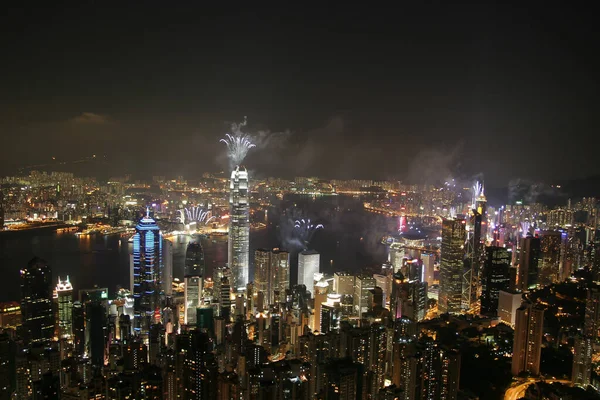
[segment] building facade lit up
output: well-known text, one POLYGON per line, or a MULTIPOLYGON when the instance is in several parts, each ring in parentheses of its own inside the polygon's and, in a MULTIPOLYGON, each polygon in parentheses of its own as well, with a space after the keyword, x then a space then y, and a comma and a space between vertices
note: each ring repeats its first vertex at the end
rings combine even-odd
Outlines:
POLYGON ((58 330, 60 338, 70 338, 72 335, 72 318, 73 296, 73 288, 68 276, 66 280, 62 280, 58 277, 58 283, 56 287, 56 292, 58 307, 58 330))
POLYGON ((162 263, 162 236, 159 228, 155 220, 149 214, 148 210, 146 215, 140 220, 136 227, 136 232, 133 238, 133 255, 132 259, 133 279, 134 313, 134 321, 133 326, 136 334, 147 334, 149 330, 150 321, 155 312, 159 307, 160 291, 161 287, 160 280, 160 270, 162 263))
POLYGON ((228 245, 228 265, 232 272, 234 290, 243 290, 248 283, 249 275, 249 233, 250 229, 249 218, 248 177, 248 173, 246 169, 238 166, 231 174, 230 187, 230 215, 228 245))

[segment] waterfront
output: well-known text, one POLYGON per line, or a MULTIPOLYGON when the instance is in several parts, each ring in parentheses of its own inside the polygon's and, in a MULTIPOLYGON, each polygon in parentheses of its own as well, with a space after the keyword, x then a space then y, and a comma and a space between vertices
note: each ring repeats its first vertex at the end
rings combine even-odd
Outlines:
MULTIPOLYGON (((33 231, 0 236, 0 269, 3 278, 0 284, 0 301, 20 300, 19 270, 35 255, 44 259, 51 265, 54 280, 69 275, 76 291, 94 286, 107 287, 111 297, 119 287, 128 287, 129 273, 129 255, 132 247, 125 236, 96 234, 77 236, 72 232, 33 231)), ((341 270, 356 271, 365 266, 383 262, 386 258, 386 248, 378 242, 384 234, 394 227, 393 219, 362 211, 362 203, 351 199, 332 200, 294 197, 280 207, 269 209, 266 229, 253 231, 250 236, 250 278, 252 279, 254 250, 258 248, 285 247, 285 238, 281 228, 282 221, 281 210, 294 205, 308 211, 315 219, 325 224, 325 229, 315 233, 311 247, 321 253, 321 270, 328 273, 341 270)), ((206 275, 211 276, 214 267, 227 262, 227 247, 226 236, 202 239, 206 263, 206 275)), ((172 238, 174 278, 183 278, 185 251, 188 242, 193 239, 185 234, 172 238)), ((292 256, 292 283, 297 278, 296 257, 292 256)))

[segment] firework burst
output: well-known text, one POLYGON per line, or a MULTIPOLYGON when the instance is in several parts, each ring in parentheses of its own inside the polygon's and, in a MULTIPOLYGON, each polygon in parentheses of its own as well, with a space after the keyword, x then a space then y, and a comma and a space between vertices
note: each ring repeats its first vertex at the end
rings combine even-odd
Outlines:
POLYGON ((310 219, 299 219, 294 222, 294 231, 299 238, 305 246, 308 246, 314 235, 316 231, 320 229, 324 229, 324 226, 321 224, 313 224, 310 219))
POLYGON ((205 211, 201 208, 193 206, 193 207, 182 209, 184 210, 178 210, 179 215, 178 218, 181 223, 186 224, 192 223, 192 222, 208 224, 214 217, 210 215, 210 211, 205 211))
POLYGON ((531 224, 529 221, 522 221, 520 224, 522 237, 526 237, 529 232, 530 232, 531 224))
POLYGON ((231 133, 227 133, 224 138, 219 141, 227 145, 228 150, 227 154, 231 164, 232 169, 241 164, 245 158, 248 152, 251 148, 256 147, 252 142, 252 139, 250 135, 242 132, 242 128, 247 125, 247 121, 244 117, 244 121, 238 124, 235 123, 231 125, 231 133))
POLYGON ((473 196, 472 203, 474 209, 478 198, 482 195, 483 195, 483 185, 478 181, 476 181, 472 188, 473 194, 473 196))

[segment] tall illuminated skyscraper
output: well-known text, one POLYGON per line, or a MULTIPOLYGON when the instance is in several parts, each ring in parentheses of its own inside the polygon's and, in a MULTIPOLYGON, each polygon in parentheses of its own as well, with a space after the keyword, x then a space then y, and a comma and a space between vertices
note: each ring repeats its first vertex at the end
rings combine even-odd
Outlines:
POLYGON ((136 227, 136 232, 133 238, 133 255, 132 259, 133 279, 134 313, 134 319, 133 324, 136 334, 148 335, 152 316, 159 307, 161 285, 160 280, 160 271, 162 263, 162 236, 159 228, 156 222, 149 214, 149 209, 146 214, 139 222, 136 227))
POLYGON ((248 177, 248 173, 246 169, 238 166, 231 174, 230 187, 230 212, 228 246, 228 265, 232 272, 234 290, 243 290, 248 283, 249 267, 249 233, 250 229, 249 218, 248 177))
POLYGON ((313 250, 305 250, 300 252, 298 256, 298 284, 302 284, 306 286, 306 289, 314 295, 314 274, 320 272, 320 254, 313 250))
POLYGON ((289 265, 289 253, 276 248, 271 251, 264 249, 258 249, 255 251, 254 272, 255 270, 254 279, 255 289, 256 293, 262 292, 264 296, 267 306, 281 301, 281 296, 289 287, 290 272, 289 265))
POLYGON ((254 289, 256 293, 262 293, 266 297, 268 293, 269 289, 270 263, 270 258, 271 252, 267 249, 258 249, 255 251, 254 266, 254 289))
POLYGON ((541 246, 540 239, 533 237, 529 234, 525 237, 521 238, 519 253, 518 282, 517 286, 521 291, 526 291, 537 286, 539 277, 539 262, 541 246))
POLYGON ((483 315, 498 316, 499 295, 500 291, 508 291, 510 287, 510 280, 509 273, 511 258, 511 254, 506 248, 490 246, 486 248, 486 257, 483 269, 482 279, 484 288, 481 303, 481 312, 483 315))
POLYGON ((27 339, 33 342, 47 342, 52 339, 54 332, 54 322, 52 306, 52 275, 51 270, 46 261, 36 257, 29 261, 28 266, 20 271, 21 281, 21 310, 23 322, 23 326, 27 335, 27 339))
POLYGON ((56 285, 56 290, 58 306, 58 319, 59 337, 64 338, 70 338, 72 335, 72 319, 73 297, 73 288, 67 275, 67 279, 63 281, 59 276, 57 287, 56 285))
POLYGON ((586 388, 591 382, 591 376, 593 361, 594 347, 597 346, 599 335, 600 307, 600 289, 596 286, 588 288, 583 331, 575 338, 572 377, 572 384, 586 388))
POLYGON ((200 305, 203 288, 204 262, 204 254, 200 243, 192 242, 187 245, 185 267, 185 287, 184 300, 185 304, 184 317, 184 323, 190 325, 196 324, 196 319, 197 309, 200 305))
POLYGON ((520 372, 526 371, 533 375, 539 375, 540 371, 541 352, 544 318, 544 309, 532 304, 526 303, 516 310, 515 327, 512 362, 512 374, 516 377, 520 372))
POLYGON ((464 248, 466 237, 466 221, 463 219, 447 219, 443 221, 442 228, 441 258, 440 267, 440 282, 438 307, 439 313, 458 313, 461 311, 462 299, 462 291, 464 260, 465 252, 464 248))
POLYGON ((541 286, 546 286, 560 281, 560 274, 563 262, 562 257, 565 254, 561 254, 562 234, 558 231, 546 231, 542 233, 540 240, 540 252, 538 284, 541 286))

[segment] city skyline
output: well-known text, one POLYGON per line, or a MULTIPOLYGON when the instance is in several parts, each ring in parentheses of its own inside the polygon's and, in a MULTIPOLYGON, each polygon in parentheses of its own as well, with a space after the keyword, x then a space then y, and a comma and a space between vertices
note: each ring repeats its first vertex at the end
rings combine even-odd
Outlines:
POLYGON ((240 400, 244 399, 393 400, 518 400, 544 398, 600 400, 600 171, 595 140, 599 61, 593 58, 594 14, 578 6, 480 3, 400 3, 394 8, 346 4, 297 5, 158 3, 101 4, 92 1, 41 7, 11 5, 7 11, 4 74, 0 74, 0 131, 4 140, 0 170, 0 400, 240 400))

